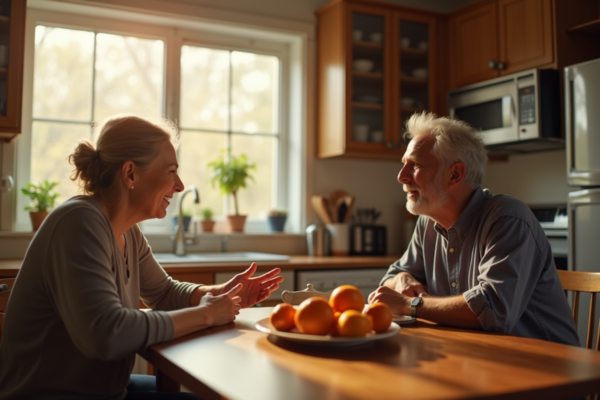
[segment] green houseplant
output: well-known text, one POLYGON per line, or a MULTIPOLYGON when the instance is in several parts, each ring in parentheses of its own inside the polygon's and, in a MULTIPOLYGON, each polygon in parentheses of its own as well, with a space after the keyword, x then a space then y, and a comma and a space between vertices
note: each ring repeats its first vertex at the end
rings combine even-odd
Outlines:
POLYGON ((54 207, 59 194, 53 191, 58 184, 58 182, 52 182, 45 180, 44 182, 37 185, 29 182, 25 183, 26 187, 21 189, 21 192, 30 199, 30 205, 25 208, 26 211, 30 211, 30 216, 32 223, 33 230, 37 231, 46 217, 54 207))
POLYGON ((205 232, 213 232, 214 227, 215 223, 214 219, 214 213, 212 209, 210 208, 204 208, 200 210, 201 221, 202 231, 205 232))
POLYGON ((246 215, 239 215, 238 199, 237 195, 240 189, 246 188, 248 180, 254 180, 249 171, 257 169, 255 164, 250 164, 247 160, 246 154, 242 154, 238 157, 231 155, 228 157, 224 151, 223 154, 216 160, 207 164, 208 168, 212 170, 212 174, 211 181, 214 188, 217 183, 223 195, 233 195, 235 214, 227 216, 231 230, 235 232, 239 232, 243 231, 246 218, 246 215))

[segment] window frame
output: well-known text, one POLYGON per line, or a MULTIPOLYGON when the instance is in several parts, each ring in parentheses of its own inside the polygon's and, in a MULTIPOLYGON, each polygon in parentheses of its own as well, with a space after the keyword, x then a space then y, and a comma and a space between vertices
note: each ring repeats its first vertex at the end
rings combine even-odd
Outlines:
MULTIPOLYGON (((23 131, 16 141, 2 146, 2 172, 15 177, 15 187, 20 188, 30 177, 31 138, 33 98, 33 66, 35 26, 39 24, 58 27, 162 40, 165 47, 165 68, 163 116, 178 121, 179 111, 179 60, 181 45, 186 44, 214 47, 222 46, 230 50, 250 51, 262 54, 276 55, 280 60, 280 76, 281 88, 279 98, 279 174, 275 187, 279 199, 277 206, 289 209, 287 232, 300 232, 305 220, 306 166, 306 122, 299 123, 306 115, 306 82, 307 78, 306 49, 307 33, 283 34, 267 27, 256 27, 254 36, 248 36, 248 28, 239 29, 233 21, 227 34, 223 33, 223 24, 217 21, 189 29, 190 23, 181 17, 181 28, 172 16, 163 21, 136 13, 102 9, 97 7, 88 7, 83 14, 30 8, 28 10, 26 31, 23 109, 23 131), (298 152, 290 153, 290 141, 298 152), (290 99, 290 95, 297 89, 301 90, 290 99), (99 17, 93 11, 102 10, 99 17), (131 20, 132 16, 140 17, 135 21, 131 20), (216 23, 220 29, 214 29, 216 23)), ((29 217, 23 210, 26 201, 18 189, 0 197, 0 231, 30 231, 29 217)), ((250 220, 246 226, 248 232, 263 232, 267 230, 266 220, 250 220)), ((165 233, 172 228, 166 218, 149 227, 148 233, 165 233)), ((86 7, 78 7, 79 12, 86 7)))

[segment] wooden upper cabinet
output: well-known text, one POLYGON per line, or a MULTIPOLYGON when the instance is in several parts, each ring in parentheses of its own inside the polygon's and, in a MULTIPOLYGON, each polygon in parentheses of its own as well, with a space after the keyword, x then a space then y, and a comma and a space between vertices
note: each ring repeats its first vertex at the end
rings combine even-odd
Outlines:
POLYGON ((498 0, 481 2, 456 13, 451 19, 451 54, 453 61, 452 86, 457 87, 528 69, 552 64, 554 60, 552 4, 552 0, 498 0))
POLYGON ((498 76, 498 72, 494 65, 490 66, 490 63, 498 63, 497 14, 495 3, 488 3, 455 16, 451 22, 450 48, 452 60, 452 86, 457 87, 484 80, 493 78, 498 76))
POLYGON ((500 72, 504 74, 508 74, 554 62, 551 0, 499 0, 498 7, 499 47, 500 47, 499 60, 505 63, 505 69, 500 72))
POLYGON ((24 56, 24 43, 26 8, 26 1, 18 0, 13 0, 9 2, 3 2, 0 12, 0 140, 8 141, 21 132, 22 99, 24 56))
POLYGON ((318 158, 341 157, 351 157, 400 160, 405 148, 401 135, 401 126, 405 118, 414 112, 432 108, 435 98, 435 74, 431 71, 436 66, 431 55, 436 47, 436 16, 426 12, 405 11, 400 7, 374 1, 370 2, 362 0, 335 0, 317 11, 318 23, 317 98, 317 154, 318 158))

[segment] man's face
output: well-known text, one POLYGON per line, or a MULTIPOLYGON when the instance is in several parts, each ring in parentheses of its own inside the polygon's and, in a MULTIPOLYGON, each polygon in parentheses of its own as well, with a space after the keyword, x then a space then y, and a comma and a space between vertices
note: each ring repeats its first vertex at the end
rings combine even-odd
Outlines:
POLYGON ((441 211, 441 209, 448 199, 448 195, 444 186, 444 171, 441 167, 437 158, 432 152, 435 141, 434 137, 427 135, 417 135, 412 139, 402 160, 404 164, 398 176, 398 180, 403 186, 404 191, 407 193, 407 210, 414 215, 422 215, 433 217, 441 211))

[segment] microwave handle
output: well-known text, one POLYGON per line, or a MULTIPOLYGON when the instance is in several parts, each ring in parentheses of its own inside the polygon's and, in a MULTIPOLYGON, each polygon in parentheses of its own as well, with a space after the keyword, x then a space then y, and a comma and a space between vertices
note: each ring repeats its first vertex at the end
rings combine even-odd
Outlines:
POLYGON ((575 133, 574 124, 574 82, 572 78, 572 71, 567 69, 565 78, 566 91, 567 93, 565 101, 565 113, 566 145, 567 149, 566 153, 567 163, 567 173, 569 173, 575 169, 574 144, 574 137, 575 133))

